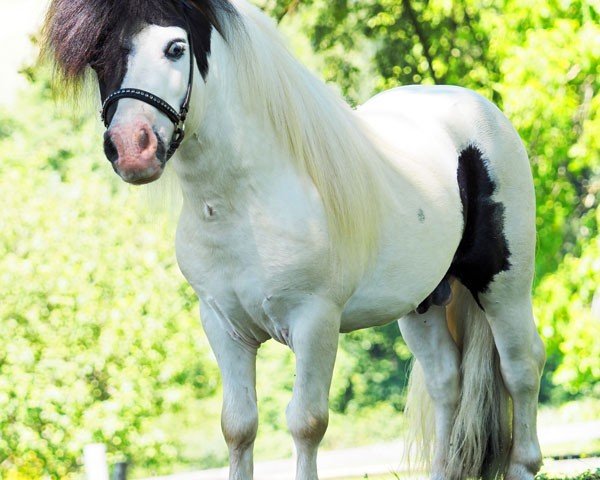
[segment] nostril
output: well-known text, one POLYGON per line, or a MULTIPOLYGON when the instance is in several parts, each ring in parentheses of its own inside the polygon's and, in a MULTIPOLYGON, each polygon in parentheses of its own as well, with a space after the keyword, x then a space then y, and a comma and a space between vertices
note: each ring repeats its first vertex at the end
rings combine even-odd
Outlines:
POLYGON ((140 150, 142 152, 148 149, 150 145, 150 137, 146 128, 142 128, 139 132, 138 134, 138 138, 137 139, 140 150))
POLYGON ((119 157, 117 148, 112 139, 110 132, 106 131, 104 135, 104 151, 107 158, 113 165, 117 161, 119 157))

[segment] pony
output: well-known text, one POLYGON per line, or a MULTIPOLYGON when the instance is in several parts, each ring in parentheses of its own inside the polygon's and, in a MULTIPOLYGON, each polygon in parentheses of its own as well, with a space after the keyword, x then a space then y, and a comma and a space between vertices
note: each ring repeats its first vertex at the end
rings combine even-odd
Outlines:
POLYGON ((176 237, 178 265, 199 298, 202 324, 220 368, 223 387, 222 430, 229 449, 230 479, 245 480, 253 478, 253 447, 258 425, 255 383, 257 348, 270 338, 288 346, 295 353, 296 379, 286 416, 297 450, 297 480, 317 480, 317 449, 328 425, 328 396, 340 333, 396 321, 415 359, 406 405, 416 449, 428 463, 432 479, 495 478, 531 480, 542 464, 536 429, 537 396, 546 355, 534 322, 531 297, 535 243, 535 198, 527 153, 516 131, 498 108, 474 92, 454 86, 406 86, 383 92, 354 110, 299 63, 288 51, 271 20, 244 0, 52 0, 41 38, 43 55, 54 63, 59 88, 76 87, 92 73, 103 103, 104 151, 115 172, 127 183, 144 184, 158 180, 171 157, 183 199, 176 237))

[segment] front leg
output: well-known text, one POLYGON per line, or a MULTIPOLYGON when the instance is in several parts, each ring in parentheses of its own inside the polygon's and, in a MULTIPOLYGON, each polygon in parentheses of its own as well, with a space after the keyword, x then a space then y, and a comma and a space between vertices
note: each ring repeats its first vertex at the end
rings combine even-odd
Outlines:
POLYGON ((296 380, 294 386, 292 399, 286 410, 288 425, 296 446, 297 460, 296 480, 318 480, 317 467, 317 450, 327 428, 329 415, 328 400, 338 343, 341 310, 335 303, 312 296, 298 307, 288 313, 289 337, 289 344, 296 356, 296 380))
POLYGON ((221 371, 223 387, 223 401, 221 423, 223 434, 228 446, 230 463, 229 480, 251 480, 253 476, 253 448, 258 426, 258 415, 255 384, 257 347, 252 347, 233 338, 225 329, 214 310, 208 304, 201 304, 201 317, 204 329, 221 371))

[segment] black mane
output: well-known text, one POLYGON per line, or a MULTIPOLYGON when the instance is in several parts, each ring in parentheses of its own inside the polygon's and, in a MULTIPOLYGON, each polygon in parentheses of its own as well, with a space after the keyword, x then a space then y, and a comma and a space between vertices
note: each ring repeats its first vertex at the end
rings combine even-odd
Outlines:
POLYGON ((108 74, 114 78, 123 78, 125 66, 123 60, 128 49, 128 40, 145 24, 188 27, 193 38, 195 55, 198 67, 203 75, 206 75, 208 56, 210 49, 210 34, 213 27, 225 37, 223 20, 229 17, 235 19, 237 12, 226 0, 53 0, 46 16, 41 38, 41 56, 54 62, 59 81, 67 86, 78 84, 83 78, 87 66, 92 66, 101 78, 108 74))

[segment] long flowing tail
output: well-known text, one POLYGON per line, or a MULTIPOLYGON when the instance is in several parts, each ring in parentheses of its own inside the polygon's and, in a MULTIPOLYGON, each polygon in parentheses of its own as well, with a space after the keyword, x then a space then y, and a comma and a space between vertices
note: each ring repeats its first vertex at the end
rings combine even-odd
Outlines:
MULTIPOLYGON (((501 377, 499 359, 494 343, 491 330, 484 314, 471 295, 459 282, 455 281, 453 287, 453 300, 447 309, 447 320, 449 328, 461 352, 460 398, 453 425, 447 456, 448 460, 444 478, 450 480, 461 480, 469 478, 479 478, 492 479, 501 477, 505 470, 511 442, 509 397, 501 377)), ((426 390, 422 369, 416 360, 410 377, 405 414, 407 418, 409 437, 408 444, 416 448, 420 465, 428 469, 434 442, 434 418, 432 402, 426 390)))

